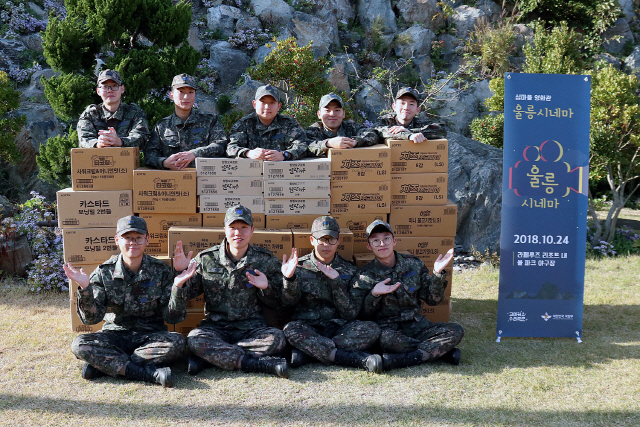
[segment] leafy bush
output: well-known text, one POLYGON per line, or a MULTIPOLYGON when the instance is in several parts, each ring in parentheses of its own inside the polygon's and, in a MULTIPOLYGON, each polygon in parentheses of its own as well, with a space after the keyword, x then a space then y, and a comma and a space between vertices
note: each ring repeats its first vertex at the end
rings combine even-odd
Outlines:
POLYGON ((566 21, 548 31, 540 22, 532 24, 534 32, 533 44, 526 44, 523 48, 526 59, 522 72, 529 73, 570 74, 580 74, 586 67, 586 56, 583 50, 585 40, 581 34, 569 28, 566 21))
POLYGON ((228 136, 231 129, 236 122, 244 116, 244 113, 240 111, 228 111, 227 113, 220 116, 220 120, 228 136))
POLYGON ((595 230, 592 226, 587 228, 587 255, 594 257, 610 257, 623 255, 628 255, 640 253, 640 235, 626 225, 616 229, 612 241, 608 242, 603 240, 594 241, 595 230))
POLYGON ((482 74, 488 74, 497 77, 502 77, 509 68, 509 56, 516 51, 515 40, 516 36, 513 27, 516 18, 512 16, 492 23, 485 19, 481 19, 468 39, 466 45, 467 52, 478 57, 482 74))
POLYGON ((472 138, 485 144, 491 145, 498 148, 503 148, 504 138, 504 113, 499 113, 497 114, 490 114, 474 119, 470 125, 470 127, 472 138))
POLYGON ((15 137, 25 124, 26 120, 24 116, 13 117, 10 113, 19 107, 19 93, 13 89, 13 85, 4 71, 0 71, 0 161, 5 161, 16 164, 21 158, 21 154, 18 151, 15 145, 15 137))
POLYGON ((223 115, 230 111, 233 107, 233 105, 231 101, 231 96, 225 94, 221 94, 217 99, 217 106, 219 114, 223 115))
POLYGON ((41 146, 36 161, 39 167, 39 172, 38 177, 44 181, 49 183, 61 189, 71 186, 70 177, 71 173, 70 150, 79 146, 77 133, 74 129, 69 135, 59 135, 48 139, 47 144, 41 146))

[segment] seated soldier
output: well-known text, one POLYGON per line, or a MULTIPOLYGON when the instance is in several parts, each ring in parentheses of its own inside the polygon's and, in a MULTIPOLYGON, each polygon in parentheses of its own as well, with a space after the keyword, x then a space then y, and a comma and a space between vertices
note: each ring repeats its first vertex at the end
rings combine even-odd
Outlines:
POLYGON ((341 257, 337 252, 340 236, 340 228, 335 219, 329 216, 316 218, 312 225, 310 240, 314 248, 313 252, 300 258, 297 271, 298 283, 301 294, 300 301, 295 305, 291 321, 284 327, 283 331, 289 343, 293 346, 291 364, 294 368, 306 363, 307 355, 324 363, 360 368, 377 373, 382 373, 382 360, 379 355, 366 352, 379 339, 380 329, 376 322, 354 320, 358 313, 358 308, 350 293, 350 280, 357 270, 355 266, 341 257))
POLYGON ((82 269, 78 270, 68 263, 63 266, 66 276, 79 284, 77 295, 77 312, 83 324, 96 324, 105 319, 102 331, 81 335, 75 338, 72 344, 72 350, 76 357, 85 361, 82 371, 82 377, 89 380, 107 375, 160 384, 166 387, 173 387, 173 382, 170 368, 163 366, 175 360, 183 354, 186 340, 179 333, 168 332, 165 322, 175 324, 185 319, 187 313, 179 307, 180 302, 175 300, 177 288, 171 285, 181 286, 187 281, 194 268, 175 277, 174 271, 164 263, 144 253, 149 243, 149 237, 145 220, 134 215, 118 219, 115 240, 121 252, 101 265, 89 276, 82 269), (168 307, 171 300, 178 309, 174 310, 168 307))
POLYGON ((309 150, 314 156, 326 158, 329 148, 344 149, 374 145, 383 142, 379 135, 374 129, 370 129, 358 124, 351 120, 344 121, 346 114, 341 97, 333 93, 329 93, 321 98, 317 115, 320 120, 307 128, 306 133, 309 146, 309 150))
POLYGON ((144 111, 135 105, 122 103, 121 98, 125 89, 120 74, 116 71, 108 69, 101 72, 98 77, 96 91, 103 101, 101 105, 92 104, 85 109, 78 119, 77 130, 79 141, 79 146, 83 148, 124 147, 143 147, 149 135, 148 123, 144 111))
POLYGON ((304 130, 296 120, 288 116, 278 113, 282 105, 280 101, 278 89, 270 85, 258 87, 252 102, 255 112, 244 117, 234 124, 230 131, 229 142, 226 153, 230 157, 244 157, 252 159, 260 159, 270 161, 297 160, 306 156, 307 148, 306 136, 304 130))
POLYGON ((384 139, 412 140, 415 143, 420 143, 428 139, 439 139, 446 138, 446 131, 443 124, 429 121, 417 116, 420 112, 420 97, 417 91, 409 87, 398 90, 395 100, 392 106, 394 112, 381 116, 376 123, 375 128, 384 139))
POLYGON ((153 129, 151 136, 144 151, 145 155, 145 166, 158 169, 180 170, 186 167, 195 167, 195 157, 226 157, 227 137, 224 128, 217 115, 203 112, 193 108, 196 98, 196 80, 188 74, 180 74, 173 78, 170 96, 174 103, 174 113, 158 122, 153 129))
POLYGON ((352 284, 352 292, 357 303, 361 304, 361 318, 376 321, 381 328, 380 345, 383 352, 383 365, 385 370, 410 366, 439 359, 455 365, 459 364, 461 352, 455 347, 463 339, 464 331, 460 325, 452 323, 432 323, 421 314, 421 300, 430 305, 437 305, 444 300, 447 282, 443 270, 453 256, 453 248, 444 256, 440 254, 434 264, 434 276, 430 276, 427 268, 420 259, 412 255, 397 253, 394 249, 396 242, 390 225, 380 220, 376 220, 367 226, 366 235, 368 240, 367 247, 375 255, 375 259, 363 267, 359 269, 352 284))

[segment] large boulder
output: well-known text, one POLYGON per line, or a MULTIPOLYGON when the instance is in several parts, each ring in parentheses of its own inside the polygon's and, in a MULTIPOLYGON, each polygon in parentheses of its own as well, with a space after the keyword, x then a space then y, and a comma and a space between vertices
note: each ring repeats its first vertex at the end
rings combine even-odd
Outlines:
POLYGON ((23 42, 17 39, 12 39, 0 38, 0 69, 8 71, 13 68, 16 68, 20 66, 21 61, 20 57, 22 52, 27 49, 23 42))
POLYGON ((457 204, 458 208, 456 240, 456 244, 462 245, 464 251, 470 251, 472 246, 481 252, 488 248, 491 252, 498 251, 500 244, 502 189, 503 157, 502 150, 476 141, 454 132, 449 132, 447 137, 449 142, 448 198, 457 204))
POLYGON ((482 10, 468 6, 462 5, 454 9, 454 15, 450 18, 455 25, 456 31, 456 35, 460 38, 464 39, 473 31, 475 26, 479 23, 481 18, 485 16, 485 14, 482 10))
POLYGON ((373 22, 377 19, 381 19, 383 24, 385 33, 393 33, 397 31, 396 18, 391 5, 391 0, 358 0, 357 5, 357 9, 358 19, 365 29, 370 30, 373 22))
POLYGON ((640 78, 640 46, 636 46, 632 52, 629 56, 625 58, 624 63, 625 68, 630 72, 634 74, 640 78))
POLYGON ((621 9, 624 14, 625 19, 629 22, 633 22, 636 18, 635 8, 634 1, 632 0, 617 0, 620 5, 621 9))
POLYGON ((438 0, 398 0, 395 6, 399 17, 403 18, 403 22, 410 23, 418 22, 425 27, 433 31, 437 30, 444 26, 445 20, 442 10, 438 5, 438 0))
POLYGON ((241 10, 235 7, 224 5, 219 5, 208 9, 207 14, 207 25, 209 29, 213 30, 217 29, 221 31, 223 36, 228 37, 234 33, 236 24, 237 21, 244 17, 241 10))
POLYGON ((315 52, 316 50, 320 51, 320 55, 323 56, 333 49, 339 47, 340 39, 339 40, 337 21, 335 15, 329 13, 322 19, 315 16, 300 12, 295 12, 293 17, 288 26, 291 33, 296 39, 300 46, 304 46, 311 42, 315 52))
POLYGON ((235 31, 238 32, 253 30, 262 31, 262 26, 260 21, 257 17, 253 16, 245 16, 237 21, 236 24, 235 31))
POLYGON ((229 42, 221 41, 214 44, 210 47, 210 65, 218 71, 220 78, 221 86, 233 86, 250 65, 250 59, 247 54, 239 50, 233 48, 229 42))
POLYGON ((262 22, 268 26, 279 25, 285 25, 292 19, 295 9, 288 4, 283 0, 251 0, 250 8, 262 22))
POLYGON ((26 125, 24 129, 24 133, 19 134, 16 140, 16 145, 19 145, 19 140, 23 139, 28 142, 34 148, 35 152, 39 152, 39 147, 46 142, 48 138, 61 134, 63 130, 62 126, 55 117, 53 109, 47 104, 36 103, 27 101, 20 104, 20 107, 15 112, 16 115, 24 115, 26 118, 26 125))
POLYGON ((475 7, 483 12, 489 21, 494 22, 499 20, 501 16, 502 12, 502 7, 497 4, 491 0, 478 0, 475 5, 475 7))
POLYGON ((259 81, 249 79, 237 89, 233 95, 231 101, 236 111, 241 111, 246 114, 249 114, 255 110, 252 105, 252 101, 255 99, 255 94, 258 88, 264 84, 259 81))
POLYGON ((419 55, 414 58, 414 63, 416 71, 424 83, 428 82, 434 75, 435 71, 435 67, 429 55, 419 55))
POLYGON ((349 75, 354 75, 359 66, 357 60, 353 54, 344 54, 331 58, 332 64, 330 68, 325 71, 325 76, 327 79, 337 90, 344 91, 349 94, 350 92, 350 85, 348 79, 349 75))
POLYGON ((255 60, 256 64, 259 64, 263 63, 268 54, 276 48, 276 43, 271 42, 257 48, 252 55, 252 59, 255 60))
POLYGON ((24 90, 22 92, 20 96, 20 101, 27 101, 42 103, 46 103, 48 102, 44 92, 44 86, 41 81, 41 77, 43 77, 47 80, 54 76, 58 74, 51 69, 37 70, 31 77, 29 86, 24 90))
POLYGON ((355 12, 349 0, 326 0, 321 2, 315 2, 320 4, 318 5, 320 8, 317 14, 319 16, 325 16, 328 12, 334 15, 338 21, 346 22, 350 19, 355 18, 355 12))
POLYGON ((436 37, 435 33, 431 30, 425 28, 420 25, 413 25, 413 26, 398 34, 397 39, 402 42, 395 47, 395 55, 408 59, 420 55, 429 55, 431 48, 431 43, 436 37))
POLYGON ((195 26, 192 25, 189 30, 189 33, 187 41, 188 41, 189 45, 193 48, 198 52, 202 52, 204 48, 204 44, 201 39, 200 41, 199 33, 199 29, 195 26))
POLYGON ((368 120, 372 121, 376 119, 381 111, 391 108, 385 96, 388 93, 381 83, 374 79, 366 80, 364 87, 356 94, 355 99, 356 107, 360 110, 364 111, 368 120))
POLYGON ((626 43, 634 43, 634 37, 627 20, 624 18, 618 18, 613 26, 606 30, 601 36, 604 42, 603 45, 604 49, 610 53, 617 54, 622 52, 626 43), (619 40, 613 38, 619 38, 619 40))
POLYGON ((470 124, 472 120, 479 116, 479 111, 480 107, 484 106, 484 100, 493 94, 489 87, 489 80, 482 80, 471 85, 469 89, 463 92, 459 93, 454 83, 450 82, 442 91, 438 98, 445 101, 444 105, 438 110, 438 115, 446 118, 447 123, 450 130, 466 135, 470 135, 470 124))

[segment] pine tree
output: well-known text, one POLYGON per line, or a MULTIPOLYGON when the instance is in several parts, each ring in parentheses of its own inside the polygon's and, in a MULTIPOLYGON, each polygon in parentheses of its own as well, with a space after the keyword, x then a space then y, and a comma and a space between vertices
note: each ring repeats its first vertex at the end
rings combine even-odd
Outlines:
POLYGON ((12 163, 16 163, 20 160, 21 156, 16 147, 15 142, 15 137, 26 122, 25 116, 12 117, 10 113, 19 107, 19 94, 14 90, 13 85, 6 72, 0 70, 0 162, 5 161, 12 163))

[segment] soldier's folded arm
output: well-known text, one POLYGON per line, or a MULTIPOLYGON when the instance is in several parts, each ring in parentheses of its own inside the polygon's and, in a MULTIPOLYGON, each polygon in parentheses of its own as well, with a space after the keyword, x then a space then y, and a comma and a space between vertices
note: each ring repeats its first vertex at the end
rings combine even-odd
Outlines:
POLYGON ((118 134, 124 147, 139 147, 144 148, 150 133, 146 116, 143 110, 133 107, 138 109, 135 115, 132 119, 133 122, 127 135, 122 136, 118 134))
POLYGON ((197 157, 218 158, 227 156, 227 151, 228 139, 223 126, 218 117, 216 116, 212 121, 208 134, 208 144, 189 150, 192 153, 197 157))
POLYGON ((103 279, 98 267, 98 269, 91 274, 89 285, 84 289, 78 289, 77 300, 77 313, 83 324, 93 325, 98 323, 103 320, 106 313, 106 293, 103 284, 103 279))
POLYGON ((98 132, 97 130, 88 116, 87 109, 81 115, 78 120, 77 126, 76 128, 78 136, 80 148, 95 148, 98 141, 98 132))
POLYGON ((305 157, 308 150, 308 146, 306 134, 303 128, 299 124, 297 127, 292 129, 292 133, 290 135, 290 141, 286 149, 292 155, 291 160, 297 160, 301 159, 305 157))
POLYGON ((233 126, 230 131, 229 136, 229 140, 226 151, 228 157, 233 158, 240 157, 244 157, 247 155, 245 153, 249 151, 248 144, 248 138, 244 124, 242 121, 238 121, 233 126))

